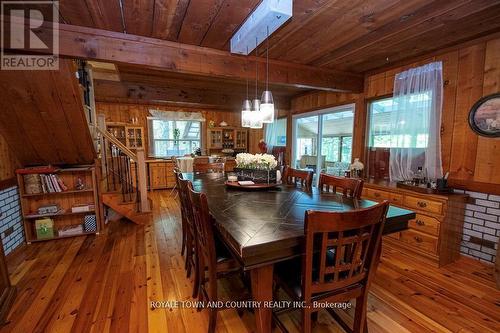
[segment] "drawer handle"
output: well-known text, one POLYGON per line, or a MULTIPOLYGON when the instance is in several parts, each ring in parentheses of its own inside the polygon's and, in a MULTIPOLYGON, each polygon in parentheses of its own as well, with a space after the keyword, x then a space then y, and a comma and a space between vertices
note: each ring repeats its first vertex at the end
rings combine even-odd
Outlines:
POLYGON ((375 197, 380 197, 381 196, 380 193, 375 192, 375 194, 374 192, 375 197))
POLYGON ((426 202, 418 201, 417 204, 419 207, 423 208, 427 207, 427 203, 426 202))
POLYGON ((416 224, 420 226, 424 226, 426 224, 422 221, 417 219, 416 222, 416 224))
POLYGON ((423 242, 423 239, 421 237, 415 236, 414 238, 417 243, 419 243, 423 242))

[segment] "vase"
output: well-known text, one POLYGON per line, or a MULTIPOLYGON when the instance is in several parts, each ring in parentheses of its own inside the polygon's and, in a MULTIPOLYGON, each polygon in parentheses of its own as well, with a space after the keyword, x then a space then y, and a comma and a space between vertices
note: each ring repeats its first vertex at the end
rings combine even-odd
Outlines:
POLYGON ((236 167, 233 171, 236 175, 238 177, 238 181, 252 181, 255 183, 277 183, 277 170, 264 170, 256 169, 240 168, 236 167))

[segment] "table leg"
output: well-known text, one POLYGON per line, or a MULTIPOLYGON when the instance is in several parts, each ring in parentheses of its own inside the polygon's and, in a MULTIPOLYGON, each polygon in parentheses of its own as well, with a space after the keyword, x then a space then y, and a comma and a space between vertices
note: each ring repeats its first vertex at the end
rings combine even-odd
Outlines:
MULTIPOLYGON (((252 292, 253 300, 259 302, 272 301, 273 297, 272 287, 273 285, 273 266, 272 264, 253 269, 250 271, 252 292)), ((272 316, 272 309, 263 307, 261 303, 261 307, 255 309, 256 328, 256 332, 263 333, 267 333, 271 332, 272 316)))

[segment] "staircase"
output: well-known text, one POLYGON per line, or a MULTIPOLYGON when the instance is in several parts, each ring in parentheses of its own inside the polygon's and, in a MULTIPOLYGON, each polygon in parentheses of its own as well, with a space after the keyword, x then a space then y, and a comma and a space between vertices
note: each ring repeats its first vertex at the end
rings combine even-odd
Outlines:
POLYGON ((101 189, 100 199, 103 205, 114 210, 118 214, 138 224, 147 223, 151 217, 151 202, 147 196, 146 173, 146 167, 144 150, 139 149, 133 152, 106 130, 105 116, 96 114, 94 95, 92 70, 85 61, 78 61, 78 76, 80 85, 83 91, 83 98, 85 114, 90 132, 101 169, 100 189, 101 189))
POLYGON ((146 168, 144 150, 138 149, 135 153, 122 144, 119 140, 105 130, 104 119, 101 117, 98 121, 99 125, 95 130, 100 139, 99 150, 99 155, 101 162, 102 174, 101 187, 103 191, 101 196, 102 204, 114 210, 115 212, 137 224, 143 224, 148 223, 152 216, 151 211, 152 202, 147 196, 146 173, 146 168))

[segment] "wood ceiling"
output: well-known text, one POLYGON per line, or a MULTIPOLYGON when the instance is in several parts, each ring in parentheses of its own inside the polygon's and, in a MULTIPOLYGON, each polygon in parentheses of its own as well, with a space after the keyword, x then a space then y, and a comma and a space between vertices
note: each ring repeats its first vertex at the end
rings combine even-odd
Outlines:
MULTIPOLYGON (((124 65, 113 66, 109 68, 107 64, 92 62, 95 84, 95 96, 97 101, 108 102, 175 104, 179 105, 223 109, 238 110, 241 106, 242 100, 246 94, 246 81, 215 78, 149 69, 140 66, 124 65)), ((306 89, 276 85, 270 85, 277 107, 283 109, 289 109, 291 97, 308 90, 306 89)), ((249 80, 249 98, 253 99, 255 95, 255 82, 249 80)), ((259 98, 264 86, 259 83, 258 94, 259 98)))
MULTIPOLYGON (((361 73, 488 34, 500 31, 500 0, 404 0, 294 0, 294 17, 271 37, 270 57, 276 59, 329 68, 361 73)), ((60 0, 60 20, 65 23, 151 37, 224 50, 229 50, 229 39, 260 0, 90 0, 80 1, 60 0)))

